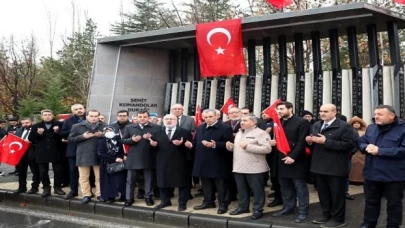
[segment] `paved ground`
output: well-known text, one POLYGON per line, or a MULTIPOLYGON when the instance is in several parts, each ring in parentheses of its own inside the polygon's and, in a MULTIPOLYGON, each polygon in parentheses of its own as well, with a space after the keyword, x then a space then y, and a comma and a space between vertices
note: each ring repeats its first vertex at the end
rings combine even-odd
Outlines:
MULTIPOLYGON (((273 208, 265 207, 265 215, 262 219, 262 221, 271 221, 276 225, 295 227, 319 227, 319 225, 312 224, 312 220, 321 214, 318 197, 317 194, 312 185, 309 185, 310 195, 310 220, 301 224, 295 224, 294 222, 295 216, 293 215, 281 218, 274 218, 270 216, 276 211, 282 209, 281 206, 273 208)), ((355 201, 347 201, 346 217, 347 227, 359 227, 362 222, 364 207, 364 198, 362 190, 362 186, 352 186, 351 184, 349 192, 355 197, 355 201)), ((0 171, 6 172, 6 176, 0 177, 0 189, 9 189, 14 190, 18 188, 17 180, 17 176, 13 175, 7 175, 8 173, 13 171, 15 169, 7 165, 0 165, 0 171)), ((193 211, 193 207, 202 203, 202 198, 200 197, 190 201, 189 200, 187 212, 205 214, 210 215, 230 217, 228 214, 222 215, 216 215, 216 209, 210 209, 202 211, 193 211)), ((386 218, 385 205, 382 208, 379 227, 385 227, 384 223, 386 218)), ((172 199, 173 206, 171 207, 165 208, 165 210, 177 210, 177 199, 172 199)), ((143 200, 136 200, 135 205, 138 206, 147 207, 143 200)), ((239 216, 235 216, 243 219, 250 220, 248 213, 239 216)), ((232 210, 238 206, 234 201, 230 206, 230 210, 232 210)), ((43 227, 53 227, 52 223, 58 224, 58 221, 45 222, 51 224, 51 225, 43 227)), ((44 223, 44 221, 37 219, 34 215, 33 221, 41 223, 44 223)), ((266 187, 266 194, 270 193, 270 188, 266 187)), ((160 203, 157 198, 155 201, 156 204, 160 203)), ((196 193, 197 189, 193 189, 193 194, 196 193)), ((68 193, 69 188, 63 189, 68 193)), ((267 203, 273 199, 268 198, 267 203)), ((53 176, 52 171, 50 171, 50 176, 53 176)), ((28 180, 32 177, 29 174, 28 180)), ((81 199, 81 196, 77 197, 81 199)), ((20 221, 24 221, 21 218, 20 221)), ((74 227, 80 227, 79 225, 74 227)))

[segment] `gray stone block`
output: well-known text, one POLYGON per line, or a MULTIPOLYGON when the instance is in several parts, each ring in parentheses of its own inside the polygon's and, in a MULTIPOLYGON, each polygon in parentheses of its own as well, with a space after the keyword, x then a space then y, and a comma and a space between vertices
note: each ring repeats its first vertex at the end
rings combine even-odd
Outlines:
POLYGON ((227 228, 227 225, 229 218, 220 217, 192 214, 189 218, 189 227, 192 228, 227 228))
POLYGON ((96 203, 95 208, 95 214, 110 216, 116 218, 122 218, 123 216, 123 206, 121 205, 113 205, 102 203, 96 203))
POLYGON ((177 227, 185 227, 187 228, 189 224, 189 219, 190 215, 191 214, 172 211, 158 210, 159 211, 155 211, 154 220, 155 223, 160 224, 177 227))
POLYGON ((26 200, 26 193, 21 194, 17 195, 14 194, 14 191, 7 191, 4 198, 4 202, 8 203, 17 204, 25 204, 26 200))
POLYGON ((3 189, 0 189, 0 203, 2 200, 3 202, 7 194, 7 190, 3 189))
MULTIPOLYGON (((27 193, 26 198, 26 204, 29 206, 46 206, 46 202, 48 197, 41 197, 40 195, 34 194, 32 194, 28 195, 27 193)), ((64 208, 67 209, 68 209, 68 207, 64 208)))
POLYGON ((154 215, 155 211, 153 209, 141 207, 124 207, 123 212, 123 218, 126 219, 138 221, 140 221, 152 223, 154 222, 154 215))
POLYGON ((258 221, 239 219, 232 219, 228 220, 228 228, 272 228, 272 222, 268 221, 258 221))
POLYGON ((87 204, 83 204, 78 200, 71 200, 69 204, 69 210, 72 211, 87 213, 94 213, 95 204, 94 202, 90 202, 87 204))
MULTIPOLYGON (((70 200, 66 200, 62 198, 58 197, 47 197, 46 201, 46 205, 47 207, 51 207, 65 210, 69 210, 70 202, 70 200)), ((28 202, 28 198, 27 196, 27 200, 28 202)))

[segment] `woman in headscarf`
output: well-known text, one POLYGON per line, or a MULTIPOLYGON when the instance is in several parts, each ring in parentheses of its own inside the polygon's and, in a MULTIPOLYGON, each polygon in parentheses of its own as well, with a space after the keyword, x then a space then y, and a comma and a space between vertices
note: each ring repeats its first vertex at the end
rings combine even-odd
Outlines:
MULTIPOLYGON (((357 151, 352 157, 351 163, 352 162, 349 178, 350 182, 359 183, 363 183, 364 181, 363 171, 365 163, 365 154, 363 154, 359 151, 357 151)), ((364 135, 366 130, 367 126, 366 122, 362 119, 356 116, 353 117, 353 118, 349 120, 349 124, 357 131, 360 137, 364 135)))
POLYGON ((124 162, 124 150, 121 141, 120 135, 113 133, 115 132, 113 127, 105 127, 103 130, 103 137, 99 139, 97 150, 100 161, 100 175, 101 201, 106 201, 106 203, 110 204, 114 202, 116 197, 120 197, 119 201, 125 201, 125 170, 117 173, 111 174, 107 172, 107 164, 118 163, 124 162))

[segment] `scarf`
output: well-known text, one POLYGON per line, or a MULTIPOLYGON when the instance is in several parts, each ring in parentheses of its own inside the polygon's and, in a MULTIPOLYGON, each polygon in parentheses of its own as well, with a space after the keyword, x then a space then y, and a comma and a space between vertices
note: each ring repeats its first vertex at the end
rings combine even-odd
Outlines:
POLYGON ((100 123, 100 122, 99 120, 96 124, 92 125, 87 121, 86 120, 85 125, 93 131, 97 129, 99 127, 100 123))
POLYGON ((115 156, 115 154, 119 152, 118 139, 117 135, 116 137, 115 137, 111 139, 105 138, 107 147, 107 154, 114 156, 115 156))

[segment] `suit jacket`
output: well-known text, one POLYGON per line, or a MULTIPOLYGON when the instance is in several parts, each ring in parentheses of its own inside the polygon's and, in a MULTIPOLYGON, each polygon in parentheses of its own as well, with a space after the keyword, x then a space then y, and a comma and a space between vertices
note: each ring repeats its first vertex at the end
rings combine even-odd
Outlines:
POLYGON ((125 127, 124 134, 122 139, 122 143, 129 145, 129 150, 127 155, 126 168, 129 169, 156 169, 156 148, 150 146, 150 141, 143 138, 143 135, 149 133, 152 135, 152 140, 156 141, 159 134, 157 134, 162 128, 161 126, 155 124, 149 123, 142 128, 141 128, 139 124, 130 124, 125 127), (140 141, 136 142, 133 141, 131 137, 135 135, 136 136, 141 136, 142 138, 140 141))
POLYGON ((192 159, 191 150, 187 148, 184 144, 187 140, 190 141, 192 140, 192 136, 190 132, 184 129, 177 127, 175 131, 173 132, 170 141, 166 133, 166 129, 164 128, 160 130, 157 134, 156 139, 158 143, 156 147, 157 151, 156 162, 157 184, 158 187, 185 187, 190 185, 190 171, 188 168, 188 162, 192 159), (172 143, 173 140, 181 140, 183 137, 183 144, 177 146, 172 143))
POLYGON ((34 144, 36 149, 35 158, 37 163, 61 162, 62 160, 61 152, 62 146, 62 137, 59 132, 55 132, 53 128, 57 126, 61 129, 63 123, 56 121, 51 121, 51 126, 48 130, 44 122, 40 122, 32 126, 31 131, 28 137, 29 141, 30 141, 34 144), (38 128, 43 128, 44 130, 42 135, 38 134, 38 128))
MULTIPOLYGON (((79 123, 79 117, 78 117, 74 115, 64 121, 60 134, 64 139, 67 139, 71 131, 73 125, 79 123)), ((67 144, 66 153, 66 157, 76 157, 76 154, 77 144, 72 142, 70 142, 67 144)), ((85 120, 84 118, 83 122, 85 120)))
POLYGON ((194 132, 196 128, 195 126, 195 122, 193 118, 189 116, 182 115, 180 120, 179 127, 180 127, 191 132, 194 132))
POLYGON ((1 128, 0 129, 0 140, 7 135, 7 131, 5 129, 1 128))
MULTIPOLYGON (((35 145, 33 145, 32 142, 25 153, 26 154, 28 154, 28 157, 33 160, 34 158, 35 160, 35 156, 36 150, 35 145)), ((17 130, 15 135, 21 138, 22 138, 24 130, 26 129, 21 127, 17 130)), ((31 128, 32 130, 32 125, 31 128)), ((28 140, 28 137, 27 138, 28 140)))

